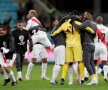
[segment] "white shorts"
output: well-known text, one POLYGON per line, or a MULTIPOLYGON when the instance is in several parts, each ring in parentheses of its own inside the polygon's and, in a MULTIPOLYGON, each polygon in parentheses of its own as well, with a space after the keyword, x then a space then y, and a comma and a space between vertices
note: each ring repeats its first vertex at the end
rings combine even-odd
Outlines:
POLYGON ((13 67, 11 66, 13 66, 16 59, 16 55, 17 57, 16 53, 14 53, 12 59, 7 59, 6 62, 7 66, 13 67))
POLYGON ((33 44, 37 43, 37 42, 41 43, 46 47, 51 47, 52 44, 51 43, 47 36, 46 32, 42 31, 39 30, 38 32, 33 35, 32 35, 31 39, 32 37, 33 44))
POLYGON ((64 65, 65 61, 65 46, 63 45, 59 46, 58 46, 54 48, 54 54, 55 64, 64 65))
POLYGON ((95 43, 95 49, 94 56, 94 60, 98 60, 99 58, 103 61, 107 61, 107 47, 102 43, 95 43))
POLYGON ((47 58, 47 54, 46 50, 44 46, 40 44, 37 44, 33 45, 32 57, 35 58, 41 57, 40 58, 40 59, 47 58))
POLYGON ((0 65, 3 67, 8 67, 5 61, 1 52, 0 53, 0 65))

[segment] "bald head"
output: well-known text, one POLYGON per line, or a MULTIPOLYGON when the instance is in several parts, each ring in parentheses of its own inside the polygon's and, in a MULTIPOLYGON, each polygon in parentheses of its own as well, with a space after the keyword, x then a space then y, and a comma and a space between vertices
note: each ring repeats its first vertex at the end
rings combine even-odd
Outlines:
POLYGON ((102 16, 98 16, 96 19, 96 23, 98 24, 102 24, 103 22, 103 17, 102 16))

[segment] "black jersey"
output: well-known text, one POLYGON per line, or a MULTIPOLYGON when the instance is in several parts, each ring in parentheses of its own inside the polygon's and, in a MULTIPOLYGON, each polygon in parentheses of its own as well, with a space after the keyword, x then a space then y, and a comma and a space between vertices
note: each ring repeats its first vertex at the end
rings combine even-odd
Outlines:
POLYGON ((11 35, 13 34, 7 33, 6 35, 2 36, 0 36, 0 48, 3 47, 10 50, 9 51, 9 52, 5 54, 5 55, 7 59, 11 59, 13 55, 13 53, 15 53, 14 40, 13 36, 11 35))
MULTIPOLYGON (((62 32, 52 38, 54 42, 55 46, 56 47, 62 45, 66 45, 66 41, 65 43, 66 37, 66 35, 63 30, 62 32)), ((52 33, 53 33, 53 32, 52 31, 52 33)))
POLYGON ((15 41, 15 48, 16 52, 23 52, 27 51, 27 41, 30 37, 30 35, 27 30, 22 29, 24 30, 19 30, 17 29, 12 32, 12 33, 14 37, 15 41))

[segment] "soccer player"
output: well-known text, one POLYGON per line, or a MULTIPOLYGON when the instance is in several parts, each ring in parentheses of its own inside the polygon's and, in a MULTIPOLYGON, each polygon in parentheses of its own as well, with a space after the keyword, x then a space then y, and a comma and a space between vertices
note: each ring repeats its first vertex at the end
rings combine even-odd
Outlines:
POLYGON ((38 29, 36 28, 42 26, 40 22, 36 17, 37 16, 37 12, 34 10, 30 10, 28 16, 29 19, 27 25, 25 29, 31 32, 35 32, 34 33, 35 33, 34 36, 33 33, 32 34, 33 35, 32 37, 33 42, 35 42, 33 47, 33 51, 32 55, 34 52, 35 56, 34 54, 32 60, 28 65, 27 72, 25 77, 27 81, 28 79, 29 81, 29 78, 31 71, 33 67, 36 62, 38 54, 39 55, 40 55, 42 62, 42 73, 41 78, 46 80, 50 80, 49 79, 46 75, 47 63, 47 53, 45 49, 45 46, 46 45, 47 47, 47 45, 50 46, 48 45, 49 41, 47 37, 45 31, 44 33, 43 28, 38 28, 38 29), (42 41, 42 37, 44 39, 45 37, 46 40, 44 41, 43 39, 42 41), (46 44, 45 45, 43 45, 42 43, 46 44), (47 39, 47 43, 48 42, 47 44, 46 41, 47 39), (41 43, 40 41, 41 38, 41 43), (42 30, 39 30, 40 29, 42 30), (36 33, 37 32, 37 35, 36 33))
POLYGON ((34 10, 30 10, 27 17, 29 19, 25 28, 24 29, 29 31, 31 35, 32 33, 33 35, 33 30, 36 30, 38 28, 36 27, 41 27, 42 26, 40 21, 36 18, 37 14, 38 13, 34 10))
MULTIPOLYGON (((55 65, 54 65, 52 74, 52 78, 50 82, 52 83, 50 84, 57 84, 56 78, 58 75, 60 71, 61 66, 64 65, 65 61, 65 42, 66 36, 63 30, 62 32, 57 35, 58 36, 52 37, 52 38, 54 42, 55 45, 54 52, 55 65)), ((55 18, 52 22, 53 22, 53 25, 54 27, 51 33, 52 34, 53 34, 55 27, 58 25, 59 21, 59 20, 55 18)))
POLYGON ((23 22, 22 21, 18 21, 17 24, 17 26, 16 31, 15 29, 12 33, 14 37, 15 41, 15 49, 17 54, 16 61, 16 66, 18 74, 17 75, 17 80, 23 81, 22 80, 22 71, 23 67, 24 55, 27 50, 27 42, 29 39, 30 43, 30 50, 32 50, 32 40, 30 35, 28 31, 23 29, 23 22))
MULTIPOLYGON (((82 62, 82 50, 80 36, 79 30, 77 29, 72 25, 71 24, 71 20, 73 19, 69 19, 65 21, 52 35, 52 36, 56 36, 57 35, 62 31, 64 31, 66 34, 66 60, 62 70, 62 74, 61 85, 65 84, 64 83, 65 78, 68 67, 69 65, 69 75, 70 73, 69 77, 70 75, 69 83, 70 81, 72 85, 73 84, 72 79, 71 81, 72 77, 72 69, 71 64, 72 66, 73 62, 77 62, 79 63, 78 67, 79 65, 80 75, 82 82, 84 82, 84 71, 83 73, 84 69, 84 66, 82 62)), ((82 23, 76 22, 80 24, 82 23)))
POLYGON ((94 24, 92 19, 93 15, 93 12, 90 10, 86 10, 84 14, 85 21, 80 25, 78 25, 75 23, 72 24, 78 29, 82 30, 83 29, 84 31, 85 27, 90 27, 94 30, 94 34, 91 33, 86 31, 83 32, 83 46, 82 44, 83 50, 83 54, 84 58, 83 61, 84 59, 84 64, 87 69, 87 70, 89 74, 92 78, 91 82, 86 85, 90 85, 95 84, 97 85, 99 83, 97 81, 95 67, 94 62, 94 58, 93 57, 95 48, 94 41, 95 33, 97 28, 95 24, 94 24))
POLYGON ((108 82, 108 78, 107 77, 108 71, 107 58, 107 48, 108 34, 108 28, 102 24, 103 22, 103 17, 102 16, 98 16, 96 19, 96 23, 97 27, 99 30, 97 30, 97 34, 95 40, 95 46, 94 59, 96 64, 99 58, 100 58, 102 62, 103 65, 104 79, 107 83, 108 82))
POLYGON ((31 37, 33 42, 33 46, 32 57, 32 61, 29 63, 26 75, 26 80, 29 80, 30 73, 33 67, 37 60, 38 56, 41 58, 42 64, 42 73, 41 78, 46 80, 50 80, 49 79, 46 75, 47 63, 47 53, 45 48, 48 47, 52 47, 52 45, 47 36, 46 31, 45 33, 44 28, 39 28, 38 32, 37 33, 33 33, 35 34, 31 36, 33 37, 31 37))
POLYGON ((10 85, 15 86, 16 84, 16 79, 15 79, 13 71, 11 70, 9 66, 11 66, 14 61, 13 60, 9 62, 12 62, 9 64, 12 64, 8 66, 8 65, 5 60, 8 59, 12 59, 13 54, 15 53, 14 44, 14 39, 12 35, 12 34, 6 32, 8 31, 4 28, 6 27, 1 25, 0 28, 0 69, 4 70, 3 71, 3 75, 5 79, 3 85, 4 86, 6 86, 9 81, 10 83, 10 80, 12 80, 12 84, 10 85), (9 74, 10 78, 7 77, 6 72, 9 74), (6 58, 4 58, 5 55, 6 58))

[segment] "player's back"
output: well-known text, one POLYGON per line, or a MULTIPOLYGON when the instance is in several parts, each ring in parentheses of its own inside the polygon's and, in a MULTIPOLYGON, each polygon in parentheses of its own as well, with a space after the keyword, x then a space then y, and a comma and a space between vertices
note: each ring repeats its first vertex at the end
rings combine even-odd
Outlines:
POLYGON ((102 33, 105 34, 106 41, 108 42, 108 38, 107 40, 108 36, 108 27, 107 27, 102 24, 97 24, 97 26, 102 33))

